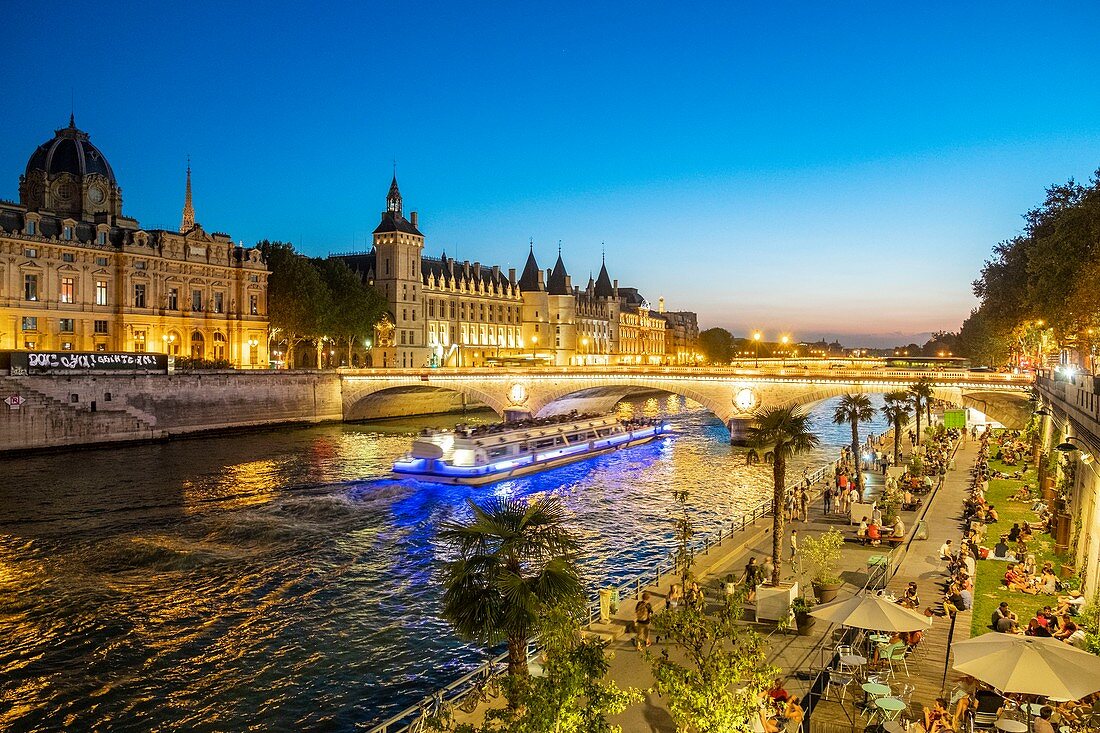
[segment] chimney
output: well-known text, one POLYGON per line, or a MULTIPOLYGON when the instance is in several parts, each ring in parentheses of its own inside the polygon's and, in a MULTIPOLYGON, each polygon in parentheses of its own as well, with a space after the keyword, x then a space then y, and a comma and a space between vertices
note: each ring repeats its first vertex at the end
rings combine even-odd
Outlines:
POLYGON ((516 280, 516 268, 509 268, 508 273, 508 279, 511 284, 515 286, 516 280))
POLYGON ((567 291, 568 291, 572 290, 571 281, 571 276, 567 275, 566 274, 565 281, 565 287, 567 291))
POLYGON ((492 265, 492 276, 494 281, 499 280, 500 272, 500 265, 492 265))
POLYGON ((538 285, 540 290, 544 288, 544 277, 545 273, 540 269, 538 272, 538 285))
POLYGON ((545 280, 547 281, 551 278, 552 270, 551 268, 547 268, 545 271, 545 280))
POLYGON ((481 266, 480 262, 475 261, 473 267, 474 277, 477 281, 481 279, 481 266))
POLYGON ((410 214, 410 219, 411 223, 414 228, 418 228, 418 212, 413 210, 410 214))

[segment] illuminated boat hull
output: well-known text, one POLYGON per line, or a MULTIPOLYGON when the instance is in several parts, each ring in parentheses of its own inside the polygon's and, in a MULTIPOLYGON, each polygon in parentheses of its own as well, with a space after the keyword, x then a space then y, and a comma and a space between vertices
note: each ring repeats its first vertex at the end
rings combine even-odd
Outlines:
POLYGON ((667 424, 659 423, 654 425, 641 427, 581 444, 565 446, 483 465, 457 466, 442 460, 407 456, 396 461, 393 466, 394 473, 437 483, 469 485, 482 485, 544 471, 595 456, 647 443, 672 432, 667 424))

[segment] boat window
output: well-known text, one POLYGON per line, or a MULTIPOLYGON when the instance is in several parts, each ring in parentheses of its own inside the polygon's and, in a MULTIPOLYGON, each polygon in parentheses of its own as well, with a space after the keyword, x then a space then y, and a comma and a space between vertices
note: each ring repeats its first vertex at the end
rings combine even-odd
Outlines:
POLYGON ((509 446, 493 447, 488 452, 488 458, 496 458, 510 454, 509 453, 509 446))
POLYGON ((521 443, 518 448, 519 453, 520 452, 526 452, 530 449, 527 443, 521 443))
POLYGON ((535 444, 535 449, 538 450, 550 447, 554 445, 554 438, 537 441, 535 444))

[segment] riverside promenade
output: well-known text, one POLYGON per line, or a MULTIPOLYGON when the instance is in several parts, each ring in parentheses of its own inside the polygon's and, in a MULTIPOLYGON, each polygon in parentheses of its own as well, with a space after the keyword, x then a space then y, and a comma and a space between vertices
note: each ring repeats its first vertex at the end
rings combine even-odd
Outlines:
MULTIPOLYGON (((923 607, 940 608, 940 583, 946 577, 937 552, 945 539, 959 540, 962 506, 969 484, 969 470, 977 456, 978 441, 969 440, 958 446, 954 469, 918 511, 902 513, 908 532, 907 541, 891 553, 892 573, 886 589, 899 595, 910 581, 917 581, 923 607), (923 522, 928 540, 913 539, 919 521, 923 522)), ((809 636, 799 636, 794 630, 780 631, 772 624, 746 622, 767 638, 768 661, 779 668, 786 688, 793 696, 807 698, 812 675, 830 661, 835 627, 818 621, 809 636)), ((640 689, 645 699, 611 720, 627 733, 676 733, 676 724, 656 691, 649 665, 625 634, 611 643, 611 675, 619 685, 640 689)), ((797 529, 800 537, 815 536, 835 527, 854 540, 845 543, 839 566, 844 585, 837 598, 849 597, 864 587, 868 579, 867 558, 888 553, 887 547, 865 547, 854 541, 855 532, 844 515, 824 515, 818 484, 808 522, 793 521, 787 529, 797 529)), ((922 705, 931 704, 941 690, 950 620, 938 615, 909 663, 909 676, 900 671, 896 683, 913 685, 909 717, 919 716, 922 705)), ((771 519, 757 521, 757 531, 721 546, 698 558, 695 571, 710 600, 720 598, 720 585, 727 572, 738 576, 751 555, 761 561, 771 552, 771 519)), ((810 729, 822 732, 861 729, 867 724, 854 709, 850 692, 846 703, 820 700, 814 695, 810 729)), ((668 577, 649 589, 656 610, 661 609, 674 578, 668 577)), ((783 572, 784 581, 797 581, 809 596, 809 578, 785 561, 783 572)), ((969 638, 970 612, 961 612, 955 624, 954 640, 969 638)), ((883 486, 882 475, 866 472, 868 497, 877 497, 883 486)), ((622 608, 633 610, 634 600, 625 600, 622 608)), ((948 690, 958 677, 952 673, 947 678, 948 690)), ((784 543, 785 560, 790 548, 784 543)))
MULTIPOLYGON (((946 539, 959 542, 962 507, 969 485, 969 472, 977 456, 979 441, 966 439, 957 446, 954 465, 940 485, 926 496, 919 510, 901 512, 907 529, 906 541, 896 548, 862 546, 855 538, 855 529, 844 514, 825 514, 821 495, 825 482, 814 484, 808 520, 788 522, 786 532, 797 530, 801 538, 817 536, 835 527, 847 537, 838 566, 844 584, 837 598, 847 598, 866 587, 869 577, 868 558, 889 554, 887 590, 898 596, 910 581, 917 582, 923 608, 941 609, 941 583, 946 577, 938 549, 946 539), (928 539, 915 539, 919 527, 928 539)), ((860 718, 850 689, 844 702, 825 700, 810 687, 821 668, 829 663, 841 628, 821 622, 815 623, 809 636, 777 628, 774 623, 755 623, 753 604, 746 606, 746 623, 767 638, 768 662, 779 669, 786 690, 812 708, 805 731, 844 733, 866 727, 866 720, 860 718)), ((676 733, 676 723, 657 692, 650 665, 626 631, 636 600, 624 597, 610 624, 593 624, 589 631, 609 640, 610 676, 621 686, 641 690, 644 699, 610 720, 626 733, 676 733)), ((709 604, 720 603, 723 580, 728 573, 738 578, 751 555, 760 563, 771 553, 771 516, 766 516, 695 557, 693 572, 705 592, 709 604)), ((941 692, 951 620, 938 615, 909 662, 909 674, 899 671, 894 686, 913 685, 907 717, 918 718, 923 705, 930 705, 941 692)), ((789 563, 789 540, 784 539, 783 581, 798 581, 801 591, 811 597, 810 578, 797 563, 789 563)), ((663 610, 671 585, 680 579, 669 572, 647 587, 655 611, 663 610)), ((864 473, 867 498, 876 499, 883 491, 883 475, 873 471, 864 473)), ((500 698, 490 705, 483 704, 471 714, 457 714, 458 722, 480 723, 488 709, 504 703, 500 698)), ((958 613, 953 640, 969 639, 970 611, 958 613)), ((959 676, 949 672, 945 683, 949 690, 959 676)), ((655 642, 650 651, 659 654, 663 646, 655 642)), ((677 659, 677 649, 669 647, 670 656, 677 659)), ((855 697, 862 699, 862 692, 855 687, 855 697)))

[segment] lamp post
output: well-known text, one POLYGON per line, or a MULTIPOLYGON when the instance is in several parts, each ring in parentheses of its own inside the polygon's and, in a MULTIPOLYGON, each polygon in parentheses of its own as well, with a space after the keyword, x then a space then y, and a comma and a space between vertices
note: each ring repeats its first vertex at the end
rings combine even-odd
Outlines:
POLYGON ((536 353, 538 341, 538 336, 534 335, 531 340, 532 350, 532 362, 533 364, 536 357, 536 353))
POLYGON ((758 369, 759 367, 759 344, 762 336, 760 332, 754 332, 753 337, 755 348, 755 368, 758 369))
POLYGON ((589 340, 587 337, 583 337, 581 341, 582 347, 582 364, 587 365, 588 363, 587 357, 589 340))
POLYGON ((790 340, 789 336, 783 335, 781 338, 782 349, 781 354, 781 368, 785 369, 785 365, 786 353, 787 346, 790 340))

